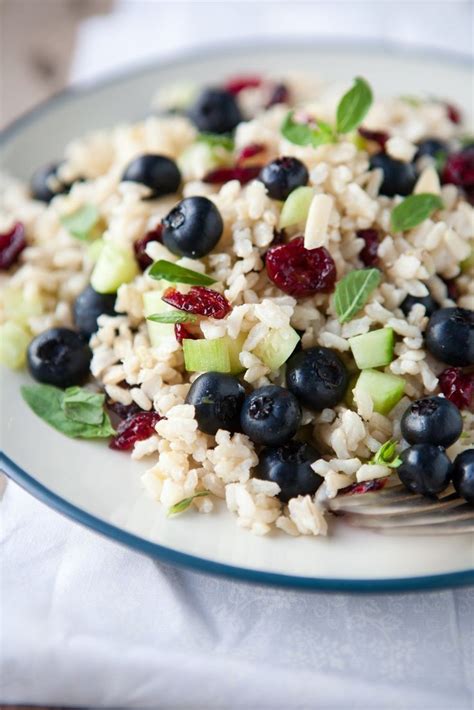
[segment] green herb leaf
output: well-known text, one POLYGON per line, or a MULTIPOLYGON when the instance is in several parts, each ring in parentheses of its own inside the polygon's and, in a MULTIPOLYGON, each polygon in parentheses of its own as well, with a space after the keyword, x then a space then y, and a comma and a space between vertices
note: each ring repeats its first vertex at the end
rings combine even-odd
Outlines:
POLYGON ((165 280, 174 283, 180 283, 192 285, 200 285, 204 286, 214 284, 216 280, 206 275, 180 266, 172 262, 165 260, 159 260, 153 264, 148 273, 148 275, 157 280, 165 280))
POLYGON ((170 516, 178 514, 183 512, 189 508, 195 498, 201 497, 209 495, 209 491, 205 490, 206 491, 201 491, 190 497, 184 499, 169 508, 167 515, 170 516))
POLYGON ((197 142, 204 143, 212 147, 221 147, 230 152, 234 149, 234 141, 232 137, 228 135, 223 135, 203 132, 199 134, 197 138, 197 142))
POLYGON ((197 319, 195 315, 180 311, 171 311, 160 313, 152 314, 147 316, 147 320, 159 323, 171 324, 182 323, 191 323, 196 321, 197 319))
MULTIPOLYGON (((101 422, 97 424, 91 424, 76 420, 67 416, 64 409, 65 392, 53 386, 44 384, 21 386, 21 392, 24 400, 37 415, 50 425, 62 433, 73 438, 104 438, 116 434, 107 415, 103 410, 101 422)), ((73 399, 78 396, 74 394, 73 399)))
POLYGON ((434 156, 435 165, 434 166, 436 170, 440 175, 444 169, 447 159, 447 153, 448 152, 440 150, 442 151, 437 151, 435 155, 434 156))
POLYGON ((467 135, 460 138, 460 143, 463 148, 467 147, 474 144, 474 136, 472 135, 467 135))
POLYGON ((297 145, 310 145, 314 147, 334 142, 335 139, 334 132, 330 125, 322 121, 317 121, 315 127, 308 124, 295 122, 293 117, 295 112, 290 111, 286 116, 281 127, 281 133, 290 142, 297 145))
POLYGON ((402 462, 397 453, 397 442, 394 440, 389 440, 381 445, 381 446, 368 463, 384 465, 391 468, 396 468, 401 465, 402 462))
POLYGON ((100 236, 99 231, 94 229, 99 221, 100 215, 98 210, 94 205, 86 204, 71 214, 60 218, 61 223, 69 232, 73 236, 80 240, 87 241, 100 236))
POLYGON ((413 95, 401 95, 398 99, 409 105, 413 107, 418 107, 422 105, 423 101, 421 98, 413 95))
POLYGON ((428 193, 421 193, 408 196, 398 205, 392 210, 391 217, 391 227, 393 231, 398 232, 409 230, 417 226, 430 216, 434 211, 443 207, 442 199, 437 195, 428 193))
POLYGON ((101 425, 104 418, 104 409, 105 395, 100 393, 93 392, 89 390, 78 387, 70 387, 65 390, 62 405, 63 410, 67 418, 81 423, 90 424, 101 425))
POLYGON ((343 96, 339 103, 337 110, 336 128, 339 133, 347 133, 355 129, 361 124, 367 113, 373 101, 372 91, 368 83, 362 78, 359 77, 355 79, 354 86, 343 96))
POLYGON ((381 273, 377 268, 353 270, 337 283, 335 291, 334 302, 337 315, 341 324, 351 320, 361 309, 365 304, 371 294, 380 283, 381 273))

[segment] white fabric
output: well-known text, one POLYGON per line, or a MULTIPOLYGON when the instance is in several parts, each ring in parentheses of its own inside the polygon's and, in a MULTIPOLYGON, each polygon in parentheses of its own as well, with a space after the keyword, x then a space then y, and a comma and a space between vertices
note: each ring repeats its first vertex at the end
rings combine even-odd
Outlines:
MULTIPOLYGON (((393 596, 360 596, 301 593, 246 585, 172 568, 127 550, 59 516, 9 482, 1 505, 2 521, 0 702, 84 706, 229 709, 344 710, 470 710, 473 698, 473 623, 474 589, 393 596)), ((366 36, 393 39, 467 52, 472 50, 471 2, 194 3, 129 1, 120 3, 114 16, 89 19, 81 30, 72 73, 73 79, 90 78, 113 67, 228 38, 285 35, 366 36)))

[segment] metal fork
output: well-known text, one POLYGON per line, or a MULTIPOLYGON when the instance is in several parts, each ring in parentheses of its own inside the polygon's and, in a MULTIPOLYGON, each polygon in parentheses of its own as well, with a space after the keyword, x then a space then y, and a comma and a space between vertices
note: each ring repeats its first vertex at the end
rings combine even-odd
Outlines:
POLYGON ((436 498, 427 498, 418 494, 410 493, 403 485, 399 484, 376 491, 351 495, 343 494, 326 502, 329 510, 351 525, 360 528, 368 528, 383 534, 412 535, 431 535, 462 534, 474 532, 474 508, 458 496, 454 488, 450 486, 436 498))

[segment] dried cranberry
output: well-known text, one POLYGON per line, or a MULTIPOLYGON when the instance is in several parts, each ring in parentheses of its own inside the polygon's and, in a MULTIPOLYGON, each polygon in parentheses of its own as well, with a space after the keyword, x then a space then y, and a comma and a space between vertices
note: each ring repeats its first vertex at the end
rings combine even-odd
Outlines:
POLYGON ((26 246, 26 242, 24 225, 20 222, 14 224, 11 230, 0 235, 0 269, 5 270, 12 266, 15 262, 20 254, 26 246))
POLYGON ((355 483, 340 490, 339 493, 348 495, 361 494, 370 492, 374 492, 383 488, 386 484, 388 479, 386 478, 379 478, 359 483, 355 483))
POLYGON ((193 286, 188 293, 184 294, 172 287, 166 290, 162 298, 162 300, 176 308, 185 312, 220 319, 224 318, 231 309, 230 305, 224 296, 212 289, 200 286, 193 286))
POLYGON ((282 103, 288 103, 290 98, 290 94, 288 88, 285 84, 281 83, 276 83, 273 87, 269 100, 266 105, 266 108, 269 108, 274 105, 282 103))
POLYGON ((236 167, 224 168, 219 168, 207 173, 203 179, 204 182, 211 184, 223 184, 231 180, 238 180, 243 185, 258 177, 262 166, 249 166, 245 167, 235 166, 236 167))
POLYGON ((358 130, 359 135, 365 139, 374 142, 378 144, 382 150, 385 150, 385 145, 389 138, 389 134, 383 131, 374 131, 360 127, 358 130))
POLYGON ((153 261, 146 252, 146 247, 149 242, 162 242, 162 237, 163 225, 159 224, 156 228, 149 231, 141 238, 134 243, 134 249, 137 260, 143 271, 154 262, 153 261))
POLYGON ((257 75, 237 75, 232 77, 225 82, 224 87, 225 90, 234 95, 239 94, 243 90, 249 88, 256 88, 262 85, 262 78, 257 75))
POLYGON ((305 249, 303 237, 298 237, 288 243, 272 247, 266 252, 265 263, 268 276, 275 285, 287 294, 297 297, 307 297, 319 292, 329 293, 333 290, 336 279, 336 267, 333 259, 327 250, 323 247, 312 249, 305 249))
POLYGON ((462 119, 460 109, 454 105, 449 103, 445 104, 448 117, 450 121, 456 124, 460 124, 462 119))
POLYGON ((444 282, 447 288, 447 294, 450 299, 455 301, 456 302, 459 296, 459 293, 458 288, 456 283, 456 279, 444 279, 444 282))
POLYGON ((442 178, 443 183, 451 183, 462 188, 466 191, 468 197, 471 202, 474 195, 474 146, 460 152, 451 154, 447 159, 443 169, 442 178))
POLYGON ((439 382, 440 388, 445 397, 460 409, 466 409, 470 407, 474 391, 474 373, 464 373, 461 368, 449 367, 442 372, 439 377, 439 382))
POLYGON ((155 426, 162 418, 156 411, 147 412, 143 411, 128 418, 121 422, 117 429, 117 434, 110 442, 109 447, 112 449, 123 451, 132 449, 136 442, 149 438, 155 433, 155 426))
POLYGON ((182 344, 184 339, 197 339, 197 336, 193 333, 190 330, 185 324, 181 323, 176 323, 174 326, 175 337, 178 343, 182 344))
POLYGON ((368 267, 373 267, 377 266, 379 260, 378 257, 379 235, 376 229, 365 229, 357 231, 357 237, 364 239, 365 245, 359 253, 359 257, 364 265, 368 267))
POLYGON ((237 167, 241 167, 242 163, 260 154, 265 151, 265 144, 254 143, 256 144, 250 144, 244 147, 240 152, 237 157, 236 162, 237 167))

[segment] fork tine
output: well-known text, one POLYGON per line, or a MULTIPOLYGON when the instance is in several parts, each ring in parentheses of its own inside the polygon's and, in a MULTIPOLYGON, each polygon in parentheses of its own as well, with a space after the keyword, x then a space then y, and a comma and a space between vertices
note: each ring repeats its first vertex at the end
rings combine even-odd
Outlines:
POLYGON ((359 527, 378 528, 392 528, 421 526, 432 525, 437 526, 464 520, 469 521, 474 525, 474 509, 466 504, 462 504, 452 510, 441 510, 436 506, 429 512, 420 512, 412 514, 408 512, 392 515, 350 514, 346 516, 347 521, 352 525, 359 527))

